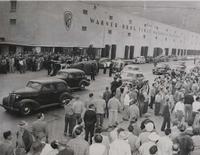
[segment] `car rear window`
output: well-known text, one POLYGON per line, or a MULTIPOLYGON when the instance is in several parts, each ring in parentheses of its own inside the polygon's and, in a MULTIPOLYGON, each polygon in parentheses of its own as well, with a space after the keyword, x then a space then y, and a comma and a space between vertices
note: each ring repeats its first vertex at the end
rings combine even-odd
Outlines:
POLYGON ((58 83, 57 82, 56 87, 58 91, 62 91, 66 89, 66 85, 63 83, 58 83))

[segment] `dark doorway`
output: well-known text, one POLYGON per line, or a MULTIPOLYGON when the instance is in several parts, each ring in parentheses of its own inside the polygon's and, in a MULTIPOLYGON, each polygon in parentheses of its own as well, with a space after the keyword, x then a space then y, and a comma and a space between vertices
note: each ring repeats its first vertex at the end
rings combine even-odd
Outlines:
POLYGON ((106 44, 105 47, 105 57, 109 57, 110 53, 110 45, 106 44))
POLYGON ((169 54, 169 48, 165 48, 165 56, 168 56, 169 54))
POLYGON ((184 52, 182 48, 181 51, 181 55, 182 57, 184 53, 182 52, 184 52))
POLYGON ((174 47, 172 50, 172 54, 170 54, 175 56, 176 54, 176 49, 174 47))
POLYGON ((177 54, 179 57, 180 53, 180 49, 178 49, 178 54, 177 54))
POLYGON ((162 48, 156 47, 158 48, 154 48, 153 57, 156 57, 162 55, 163 51, 162 48))
POLYGON ((147 57, 148 55, 148 46, 142 46, 141 49, 141 56, 147 57))
POLYGON ((184 55, 186 55, 187 54, 185 49, 184 51, 184 55))
POLYGON ((130 47, 126 45, 125 47, 124 58, 124 59, 128 59, 129 48, 130 47))
POLYGON ((106 48, 102 48, 101 53, 101 57, 105 57, 106 56, 105 49, 106 48))
POLYGON ((117 45, 113 44, 111 50, 111 59, 115 59, 116 55, 116 46, 117 45))
POLYGON ((133 59, 134 55, 134 46, 130 46, 130 53, 129 58, 132 59, 133 59))

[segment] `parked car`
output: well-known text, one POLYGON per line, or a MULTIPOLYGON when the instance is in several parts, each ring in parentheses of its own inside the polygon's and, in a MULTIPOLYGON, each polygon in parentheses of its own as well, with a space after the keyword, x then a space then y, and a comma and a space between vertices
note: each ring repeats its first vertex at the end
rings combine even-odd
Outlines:
POLYGON ((152 56, 148 56, 144 59, 146 59, 146 63, 153 63, 154 59, 152 56))
POLYGON ((171 70, 170 66, 167 64, 157 64, 155 68, 152 69, 152 73, 156 75, 158 75, 169 74, 171 70))
POLYGON ((68 67, 68 68, 72 68, 79 69, 85 72, 86 75, 91 75, 91 69, 93 65, 95 74, 97 74, 98 68, 97 62, 95 60, 91 60, 89 61, 84 61, 73 64, 68 67))
POLYGON ((133 63, 135 62, 131 59, 126 60, 120 59, 116 59, 118 60, 112 60, 113 66, 113 71, 115 72, 119 72, 127 65, 135 64, 133 63))
POLYGON ((99 68, 102 68, 100 69, 104 68, 105 64, 108 69, 111 63, 111 59, 109 58, 102 57, 104 58, 100 58, 99 63, 99 68))
POLYGON ((140 69, 138 66, 134 65, 128 65, 124 66, 124 67, 122 71, 139 71, 140 69))
POLYGON ((135 71, 125 70, 121 72, 121 75, 122 81, 140 81, 144 80, 144 76, 142 72, 138 71, 135 71))
POLYGON ((2 106, 8 111, 13 111, 18 112, 23 115, 28 115, 32 113, 34 111, 45 108, 58 105, 62 105, 65 101, 69 101, 73 98, 68 88, 67 83, 63 80, 55 78, 41 78, 43 79, 30 80, 25 87, 11 92, 8 96, 3 98, 3 102, 2 106))
POLYGON ((56 78, 60 79, 65 80, 70 90, 71 89, 85 89, 85 87, 90 85, 90 80, 86 77, 85 72, 79 69, 62 69, 64 70, 60 70, 55 77, 56 78))
POLYGON ((144 56, 140 56, 135 58, 135 63, 138 64, 142 64, 146 63, 145 57, 144 56))

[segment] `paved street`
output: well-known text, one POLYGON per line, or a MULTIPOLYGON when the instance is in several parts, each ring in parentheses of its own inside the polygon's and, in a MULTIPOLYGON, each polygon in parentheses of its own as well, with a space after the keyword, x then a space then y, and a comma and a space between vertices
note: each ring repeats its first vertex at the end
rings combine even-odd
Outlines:
MULTIPOLYGON (((7 94, 13 90, 23 87, 24 87, 28 80, 47 76, 47 72, 44 70, 37 72, 28 72, 24 74, 15 73, 13 74, 0 74, 0 100, 1 102, 3 97, 9 95, 7 94)), ((64 140, 63 132, 64 126, 64 108, 58 107, 54 107, 56 108, 51 108, 47 110, 44 112, 49 125, 50 135, 50 140, 55 139, 62 139, 64 140)), ((17 124, 20 120, 24 120, 28 122, 29 123, 35 120, 35 118, 36 114, 26 117, 21 117, 17 115, 7 113, 4 109, 0 107, 0 134, 4 131, 10 129, 14 132, 17 128, 17 124)), ((100 73, 96 78, 96 80, 91 82, 91 85, 85 90, 83 91, 73 92, 80 95, 82 100, 86 100, 88 96, 89 92, 94 92, 95 96, 102 94, 106 86, 110 86, 110 83, 113 79, 108 77, 108 71, 106 75, 101 73, 103 72, 101 70, 100 73)), ((141 70, 144 74, 146 79, 150 80, 151 83, 155 76, 152 73, 153 64, 143 64, 138 66, 142 67, 141 68, 141 70)), ((159 131, 161 121, 161 117, 157 117, 151 116, 153 120, 155 120, 156 124, 158 124, 158 129, 159 131)), ((193 66, 192 65, 193 61, 187 61, 187 67, 193 66)), ((127 122, 123 122, 119 125, 121 125, 125 127, 127 126, 127 122)), ((176 63, 178 62, 169 62, 170 65, 176 63)), ((107 119, 105 122, 105 128, 107 125, 107 119)), ((150 114, 152 114, 152 111, 149 111, 150 114)))

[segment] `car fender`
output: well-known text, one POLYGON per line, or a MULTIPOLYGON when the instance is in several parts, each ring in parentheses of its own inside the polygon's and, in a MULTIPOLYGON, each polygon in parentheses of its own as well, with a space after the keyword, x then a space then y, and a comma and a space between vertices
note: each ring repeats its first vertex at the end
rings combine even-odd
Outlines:
POLYGON ((24 99, 20 101, 19 104, 21 106, 22 106, 28 103, 29 104, 31 105, 33 109, 38 109, 40 107, 40 103, 32 99, 24 99))
POLYGON ((63 96, 67 95, 68 96, 70 100, 74 98, 73 97, 70 93, 66 92, 65 92, 61 94, 59 98, 59 101, 62 101, 63 96))

